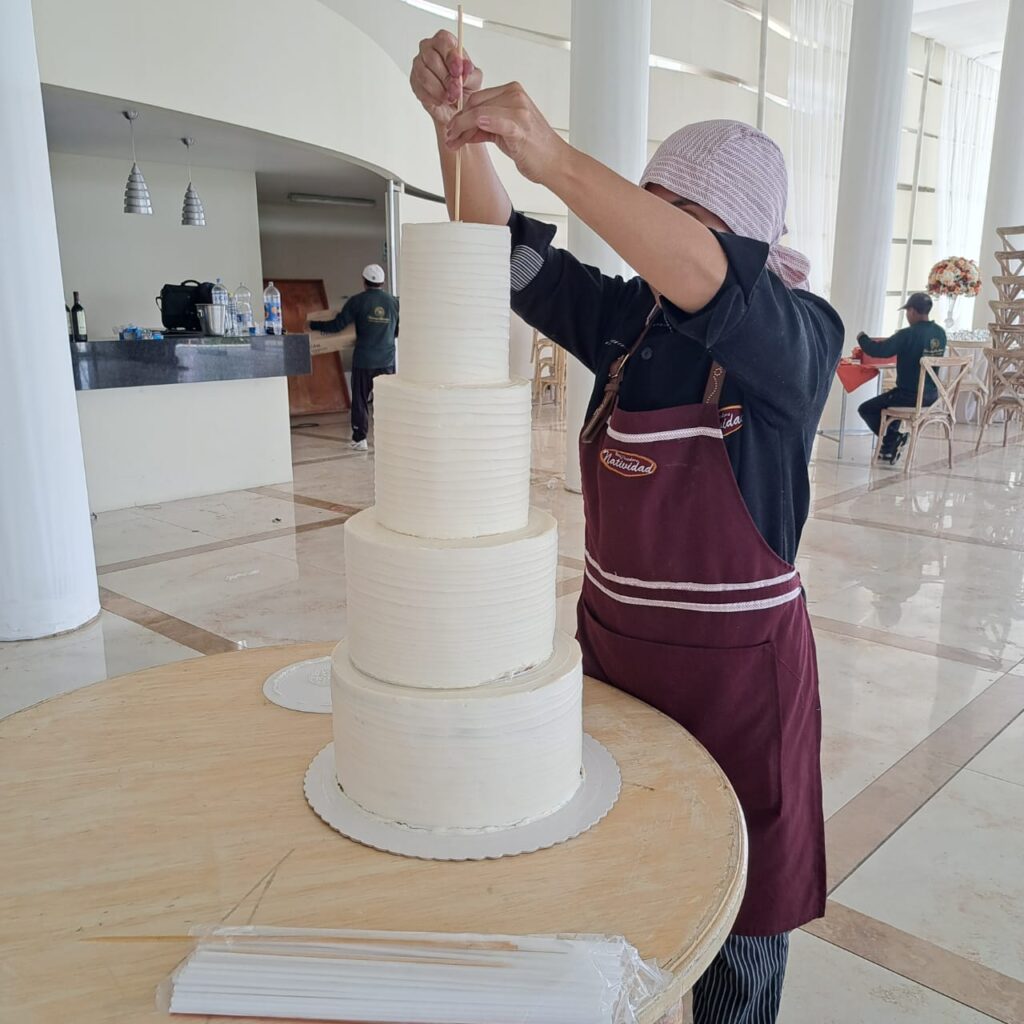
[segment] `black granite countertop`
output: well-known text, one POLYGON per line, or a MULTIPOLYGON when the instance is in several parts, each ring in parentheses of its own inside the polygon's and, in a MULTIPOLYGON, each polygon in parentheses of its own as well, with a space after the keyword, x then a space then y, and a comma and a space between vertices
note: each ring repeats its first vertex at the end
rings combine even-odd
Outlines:
POLYGON ((142 386, 250 379, 310 374, 311 370, 309 336, 305 334, 288 334, 283 336, 211 337, 196 335, 177 335, 157 340, 104 340, 71 344, 75 388, 80 391, 142 386))

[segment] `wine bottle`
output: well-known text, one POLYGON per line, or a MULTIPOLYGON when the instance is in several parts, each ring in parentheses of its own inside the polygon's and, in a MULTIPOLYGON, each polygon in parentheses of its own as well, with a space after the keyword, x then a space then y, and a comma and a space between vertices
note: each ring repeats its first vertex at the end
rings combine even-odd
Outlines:
POLYGON ((67 329, 70 343, 74 341, 74 332, 72 322, 72 316, 70 307, 65 302, 66 317, 67 329))
POLYGON ((71 312, 74 340, 80 342, 87 342, 88 338, 85 311, 80 301, 79 294, 76 290, 73 294, 74 303, 71 308, 71 312))

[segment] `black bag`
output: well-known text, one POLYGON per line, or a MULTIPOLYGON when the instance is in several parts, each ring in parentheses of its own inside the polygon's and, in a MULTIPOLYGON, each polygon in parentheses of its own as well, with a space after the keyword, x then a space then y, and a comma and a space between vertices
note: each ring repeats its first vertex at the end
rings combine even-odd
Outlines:
POLYGON ((179 284, 166 284, 162 287, 160 296, 155 300, 161 312, 163 327, 168 330, 179 330, 199 332, 201 327, 196 307, 199 304, 212 304, 213 283, 207 282, 201 283, 195 280, 187 280, 179 284))

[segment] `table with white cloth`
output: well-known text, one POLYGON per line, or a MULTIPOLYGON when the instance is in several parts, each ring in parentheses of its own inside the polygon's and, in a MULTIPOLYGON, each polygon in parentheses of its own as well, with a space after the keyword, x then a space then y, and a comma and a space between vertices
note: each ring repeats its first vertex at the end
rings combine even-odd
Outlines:
MULTIPOLYGON (((982 386, 987 394, 990 390, 988 362, 984 353, 987 348, 991 347, 991 339, 989 330, 958 330, 947 333, 948 355, 965 356, 971 357, 971 363, 964 381, 982 386)), ((960 423, 979 422, 981 410, 976 390, 962 390, 957 400, 955 422, 960 423)))

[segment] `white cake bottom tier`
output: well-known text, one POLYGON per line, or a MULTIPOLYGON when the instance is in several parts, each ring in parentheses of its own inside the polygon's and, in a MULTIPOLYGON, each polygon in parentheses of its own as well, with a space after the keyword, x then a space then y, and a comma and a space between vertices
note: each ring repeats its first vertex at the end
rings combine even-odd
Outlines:
POLYGON ((424 690, 391 685, 364 675, 352 665, 346 640, 338 645, 333 656, 332 691, 334 743, 337 778, 347 795, 366 810, 385 819, 428 829, 495 829, 546 816, 570 800, 580 784, 582 745, 582 674, 579 644, 565 634, 558 634, 550 661, 509 681, 463 690, 424 690))
POLYGON ((400 376, 379 378, 374 387, 375 425, 375 480, 377 519, 386 528, 415 536, 450 539, 469 538, 524 529, 528 523, 531 443, 531 385, 525 381, 510 381, 500 385, 450 386, 409 383, 400 376))
POLYGON ((488 537, 454 541, 413 537, 381 527, 374 507, 356 514, 345 525, 348 643, 352 661, 361 671, 379 679, 408 686, 447 688, 468 687, 509 676, 544 662, 551 654, 555 625, 555 592, 557 549, 557 522, 545 512, 532 508, 525 529, 488 537))
POLYGON ((401 273, 402 330, 398 343, 398 370, 406 379, 424 383, 470 384, 503 382, 509 376, 510 284, 510 231, 504 226, 449 222, 405 225, 402 232, 401 273))

